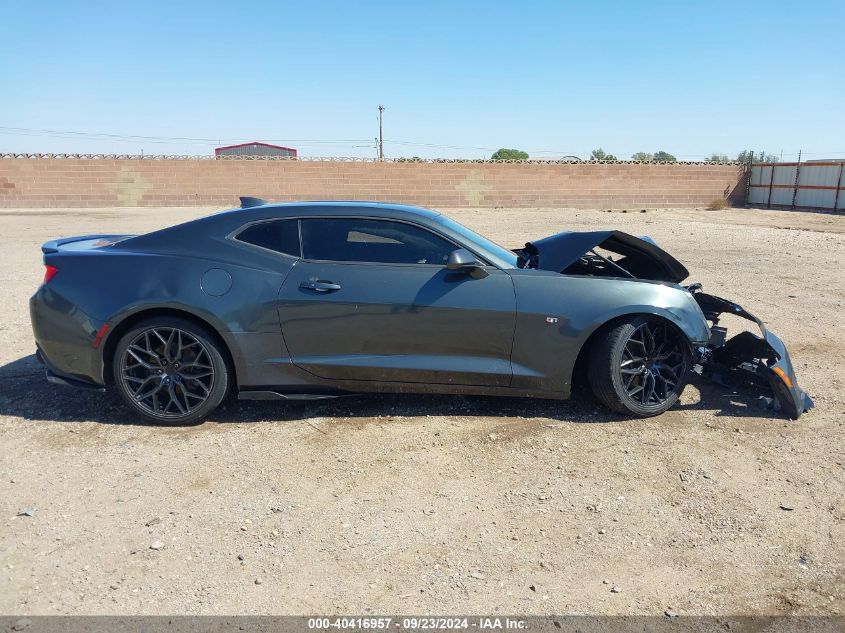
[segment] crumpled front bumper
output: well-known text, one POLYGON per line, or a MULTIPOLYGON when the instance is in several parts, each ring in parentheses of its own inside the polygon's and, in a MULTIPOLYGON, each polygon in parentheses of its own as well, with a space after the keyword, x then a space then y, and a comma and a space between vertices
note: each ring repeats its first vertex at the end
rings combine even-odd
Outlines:
POLYGON ((732 386, 748 384, 771 391, 774 408, 784 411, 790 418, 795 419, 814 406, 812 399, 799 387, 792 363, 785 345, 781 339, 767 330, 761 320, 734 302, 701 292, 699 288, 691 288, 693 296, 707 319, 713 323, 711 342, 703 349, 699 360, 704 374, 718 382, 732 386), (726 329, 717 325, 721 314, 732 314, 754 322, 758 325, 762 336, 746 331, 726 340, 726 329))

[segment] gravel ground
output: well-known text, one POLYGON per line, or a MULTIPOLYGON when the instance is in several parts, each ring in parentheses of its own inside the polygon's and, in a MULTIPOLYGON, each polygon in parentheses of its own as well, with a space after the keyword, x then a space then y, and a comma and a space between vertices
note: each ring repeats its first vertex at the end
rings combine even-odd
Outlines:
POLYGON ((845 496, 844 399, 845 218, 831 215, 747 210, 452 210, 455 218, 511 247, 558 230, 615 227, 636 234, 649 234, 683 261, 707 290, 736 299, 762 317, 790 348, 801 384, 815 399, 817 408, 795 422, 759 410, 753 399, 698 382, 688 387, 679 406, 655 420, 625 421, 608 414, 585 395, 565 403, 470 397, 368 396, 318 403, 229 403, 202 427, 175 429, 144 426, 127 414, 113 394, 88 394, 46 384, 34 357, 27 302, 43 274, 38 245, 57 236, 103 232, 140 232, 205 214, 209 209, 3 210, 0 250, 6 297, 0 311, 0 614, 468 613, 725 614, 845 614, 845 496))

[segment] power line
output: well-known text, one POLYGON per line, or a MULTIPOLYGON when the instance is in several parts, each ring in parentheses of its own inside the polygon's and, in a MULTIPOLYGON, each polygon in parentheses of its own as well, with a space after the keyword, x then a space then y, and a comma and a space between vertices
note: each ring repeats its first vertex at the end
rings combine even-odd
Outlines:
MULTIPOLYGON (((209 138, 154 136, 123 134, 117 134, 102 132, 88 132, 61 130, 22 128, 16 127, 0 126, 0 129, 17 135, 39 136, 62 135, 57 138, 78 137, 89 137, 99 139, 130 140, 136 141, 141 140, 153 142, 194 142, 216 144, 223 142, 243 142, 246 138, 209 138)), ((328 144, 347 144, 367 142, 367 139, 288 139, 262 139, 267 142, 278 142, 328 144)))
MULTIPOLYGON (((72 138, 83 140, 109 140, 121 142, 136 142, 140 141, 157 144, 179 144, 204 146, 247 142, 254 139, 236 138, 219 138, 159 136, 63 130, 0 126, 0 134, 8 135, 65 139, 72 138)), ((383 124, 382 119, 384 106, 379 106, 379 124, 378 153, 380 158, 384 159, 384 144, 396 146, 417 147, 444 150, 461 150, 493 152, 499 148, 435 143, 396 139, 385 139, 383 135, 383 124)), ((282 139, 264 138, 263 142, 280 143, 294 143, 331 146, 347 146, 351 148, 367 147, 370 139, 282 139)), ((525 150, 532 154, 577 155, 584 152, 569 150, 558 150, 530 148, 525 150)), ((804 152, 803 156, 845 155, 845 151, 826 151, 804 152)), ((678 154, 678 158, 709 158, 712 153, 705 154, 678 154)), ((791 152, 783 151, 784 156, 796 156, 798 151, 791 152)))
POLYGON ((85 137, 71 136, 59 134, 49 134, 18 132, 3 132, 2 135, 7 135, 42 138, 67 139, 73 139, 83 141, 98 141, 109 140, 117 142, 130 142, 135 143, 142 140, 146 143, 161 144, 173 144, 203 146, 213 145, 217 143, 196 142, 184 141, 177 142, 166 140, 143 139, 118 138, 113 138, 107 139, 96 137, 85 137))

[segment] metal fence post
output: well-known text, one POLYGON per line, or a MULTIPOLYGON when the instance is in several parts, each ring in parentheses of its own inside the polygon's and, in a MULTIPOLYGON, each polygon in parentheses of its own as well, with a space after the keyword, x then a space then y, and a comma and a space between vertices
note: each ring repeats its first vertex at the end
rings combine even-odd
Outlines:
POLYGON ((839 167, 839 175, 837 180, 837 184, 834 202, 833 207, 834 212, 838 210, 839 198, 842 187, 843 166, 845 166, 845 163, 840 162, 839 167))
POLYGON ((796 165, 796 170, 794 186, 791 208, 795 210, 797 195, 801 164, 802 150, 799 150, 798 161, 796 165))
MULTIPOLYGON (((770 180, 768 192, 767 204, 767 208, 771 208, 771 199, 773 187, 773 183, 775 172, 776 167, 773 162, 770 167, 771 169, 770 180)), ((762 177, 762 170, 761 175, 762 177)))

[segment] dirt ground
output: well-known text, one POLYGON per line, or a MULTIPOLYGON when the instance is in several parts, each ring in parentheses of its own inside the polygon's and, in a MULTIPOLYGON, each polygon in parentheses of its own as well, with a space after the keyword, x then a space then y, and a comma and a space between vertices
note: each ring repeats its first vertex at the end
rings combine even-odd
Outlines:
POLYGON ((622 420, 605 412, 587 396, 561 402, 466 397, 368 396, 313 403, 228 403, 204 426, 174 429, 139 425, 112 394, 90 394, 47 384, 34 358, 27 303, 43 273, 38 245, 56 236, 144 231, 207 214, 211 209, 0 210, 0 261, 4 290, 0 311, 0 614, 428 613, 763 614, 845 614, 845 216, 751 210, 445 210, 455 218, 510 247, 559 230, 613 228, 651 236, 684 262, 708 291, 741 301, 787 342, 802 386, 815 398, 816 408, 795 422, 759 409, 753 399, 698 382, 688 387, 679 406, 663 416, 643 421, 622 420))

